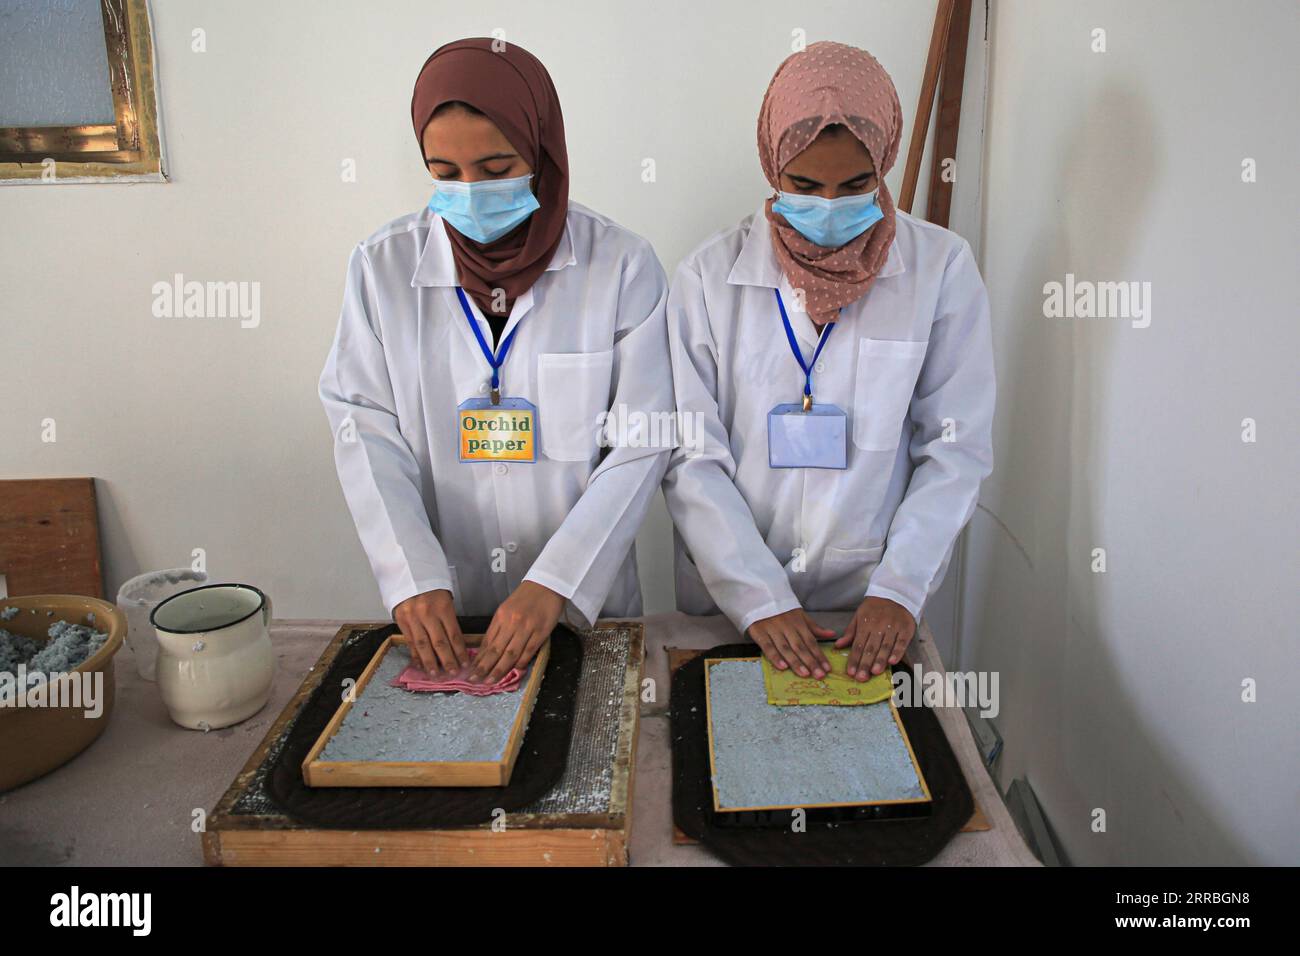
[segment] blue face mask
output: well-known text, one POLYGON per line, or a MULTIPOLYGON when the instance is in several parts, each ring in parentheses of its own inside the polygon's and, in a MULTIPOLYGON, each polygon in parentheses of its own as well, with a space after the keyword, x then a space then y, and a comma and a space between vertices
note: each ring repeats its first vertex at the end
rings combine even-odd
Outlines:
POLYGON ((530 189, 531 175, 503 180, 486 180, 469 183, 456 181, 441 181, 436 184, 435 192, 428 205, 429 209, 446 219, 459 233, 477 242, 490 243, 505 235, 527 219, 540 205, 530 189))
POLYGON ((868 193, 829 200, 820 197, 781 192, 780 197, 772 206, 772 212, 781 214, 791 226, 816 245, 829 248, 837 248, 857 237, 884 217, 877 203, 877 189, 868 193))

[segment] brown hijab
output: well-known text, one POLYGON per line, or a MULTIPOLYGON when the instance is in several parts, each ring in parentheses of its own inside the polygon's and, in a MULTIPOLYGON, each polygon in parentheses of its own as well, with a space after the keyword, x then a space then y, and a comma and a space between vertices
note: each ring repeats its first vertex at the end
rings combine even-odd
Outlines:
POLYGON ((423 162, 422 134, 437 108, 451 101, 467 103, 488 117, 533 169, 532 185, 540 207, 516 229, 491 243, 477 243, 446 225, 461 286, 473 297, 485 315, 501 315, 491 309, 493 289, 505 289, 507 315, 515 299, 532 285, 549 264, 565 229, 568 199, 568 162, 562 114, 554 84, 542 63, 519 46, 487 38, 471 38, 451 42, 437 49, 425 62, 415 83, 411 107, 413 127, 423 162))
POLYGON ((903 122, 900 103, 893 81, 880 63, 866 51, 840 43, 819 40, 787 58, 777 70, 764 97, 757 129, 759 157, 768 182, 779 192, 781 171, 829 125, 845 125, 865 147, 875 164, 879 189, 877 202, 884 218, 853 240, 838 248, 820 247, 803 236, 771 208, 776 196, 768 200, 765 208, 779 265, 793 288, 804 290, 808 313, 821 322, 833 319, 839 308, 865 296, 886 260, 895 232, 895 205, 884 179, 898 156, 903 122))

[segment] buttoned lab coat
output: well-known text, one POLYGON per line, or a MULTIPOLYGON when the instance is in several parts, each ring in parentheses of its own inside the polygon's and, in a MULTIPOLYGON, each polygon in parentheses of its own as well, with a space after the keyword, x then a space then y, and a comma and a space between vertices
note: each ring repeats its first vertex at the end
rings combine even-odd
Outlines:
MULTIPOLYGON (((459 614, 488 615, 526 578, 564 595, 585 620, 642 613, 633 540, 667 466, 671 447, 650 431, 651 414, 671 415, 673 399, 664 312, 668 283, 648 242, 577 203, 570 203, 564 235, 545 273, 515 301, 501 340, 518 329, 501 371, 501 395, 527 399, 538 407, 536 462, 459 462, 457 406, 466 399, 488 397, 491 372, 458 301, 452 249, 441 218, 426 209, 393 221, 359 244, 351 253, 337 334, 320 379, 319 393, 334 432, 336 466, 344 493, 387 609, 428 590, 450 589, 459 614), (602 413, 621 408, 628 413, 609 420, 632 423, 626 430, 603 428, 602 413)), ((475 320, 490 346, 493 335, 477 306, 467 294, 475 320)))
POLYGON ((855 609, 868 594, 893 599, 919 619, 926 599, 940 586, 957 536, 974 511, 981 481, 992 469, 991 430, 995 393, 988 301, 969 243, 945 229, 898 212, 895 241, 869 293, 843 310, 813 370, 814 401, 836 405, 847 414, 847 470, 768 467, 768 414, 777 404, 801 402, 804 376, 786 338, 773 289, 779 288, 806 362, 812 358, 819 334, 777 264, 768 222, 762 210, 707 241, 684 260, 675 274, 667 309, 678 413, 688 417, 663 488, 676 529, 675 568, 678 609, 693 614, 724 612, 742 633, 757 620, 801 606, 811 611, 855 609))

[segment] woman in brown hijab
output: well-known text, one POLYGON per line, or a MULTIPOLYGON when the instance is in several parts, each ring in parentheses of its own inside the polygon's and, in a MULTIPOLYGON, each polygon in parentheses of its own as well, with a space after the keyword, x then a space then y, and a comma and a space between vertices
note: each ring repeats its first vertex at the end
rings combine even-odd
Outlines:
POLYGON ((648 242, 570 199, 563 119, 554 85, 540 61, 518 46, 484 38, 447 43, 427 59, 416 81, 410 112, 422 162, 435 181, 429 206, 386 224, 353 250, 337 336, 320 381, 320 393, 336 435, 335 458, 343 490, 384 601, 425 670, 438 677, 461 671, 491 682, 528 663, 562 616, 578 624, 642 613, 633 542, 665 470, 673 436, 653 433, 650 424, 670 420, 673 402, 664 313, 666 277, 648 242), (455 616, 492 616, 482 647, 471 662, 455 616))
POLYGON ((517 295, 532 285, 548 265, 564 233, 568 208, 568 164, 562 113, 554 86, 542 63, 522 48, 502 44, 499 52, 492 48, 493 41, 470 39, 447 44, 429 57, 417 79, 411 105, 413 128, 428 167, 438 180, 471 183, 531 176, 537 211, 500 238, 484 242, 491 234, 464 235, 452 222, 444 221, 463 288, 489 317, 506 318, 517 295), (503 289, 506 296, 491 301, 495 289, 503 289))

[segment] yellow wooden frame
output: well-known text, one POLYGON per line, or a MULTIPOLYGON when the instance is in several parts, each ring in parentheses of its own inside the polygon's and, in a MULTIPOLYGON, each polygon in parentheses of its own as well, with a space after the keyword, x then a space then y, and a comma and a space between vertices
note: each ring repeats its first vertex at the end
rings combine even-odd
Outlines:
MULTIPOLYGON (((708 658, 704 660, 706 714, 706 727, 708 735, 709 759, 714 811, 723 813, 791 809, 810 809, 840 807, 879 806, 923 803, 932 802, 932 796, 918 762, 909 738, 892 697, 878 703, 887 703, 907 749, 913 767, 924 796, 914 798, 861 802, 856 801, 812 804, 787 804, 768 806, 742 807, 721 807, 716 782, 717 778, 710 683, 711 666, 716 663, 730 663, 752 661, 761 663, 762 657, 708 658)), ((828 706, 824 705, 798 705, 803 706, 828 706)))
MULTIPOLYGON (((508 784, 521 747, 528 720, 534 707, 550 653, 550 640, 546 641, 536 655, 527 682, 521 691, 519 707, 501 758, 495 761, 322 761, 320 755, 368 684, 388 652, 396 644, 407 644, 406 640, 401 634, 386 638, 358 678, 351 695, 343 701, 308 753, 302 765, 304 783, 312 787, 500 787, 508 784)), ((472 647, 481 644, 484 635, 465 635, 466 645, 472 647)))

